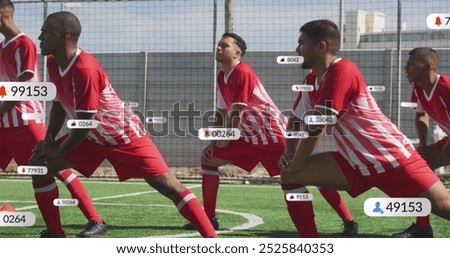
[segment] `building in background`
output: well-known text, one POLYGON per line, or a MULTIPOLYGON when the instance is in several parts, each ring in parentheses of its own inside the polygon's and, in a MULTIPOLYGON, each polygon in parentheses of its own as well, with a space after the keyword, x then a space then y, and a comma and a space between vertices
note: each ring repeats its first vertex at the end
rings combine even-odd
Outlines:
MULTIPOLYGON (((346 11, 344 31, 344 49, 395 49, 397 46, 397 31, 387 32, 385 30, 385 26, 386 14, 379 12, 371 12, 360 10, 356 10, 347 12, 346 11)), ((413 30, 407 31, 405 22, 402 25, 402 48, 413 48, 423 46, 435 48, 446 48, 450 47, 450 33, 446 30, 433 30, 429 29, 425 30, 413 30)))
POLYGON ((385 26, 386 14, 379 12, 370 12, 362 10, 355 10, 346 12, 344 30, 344 49, 355 49, 359 48, 360 41, 362 35, 374 33, 385 33, 385 26))

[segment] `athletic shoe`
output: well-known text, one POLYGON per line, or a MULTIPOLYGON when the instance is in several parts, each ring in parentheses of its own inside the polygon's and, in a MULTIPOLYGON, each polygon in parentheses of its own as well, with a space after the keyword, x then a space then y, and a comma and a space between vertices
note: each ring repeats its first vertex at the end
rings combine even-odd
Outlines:
POLYGON ((433 231, 431 225, 429 228, 425 229, 417 223, 413 223, 409 228, 402 232, 393 234, 392 237, 397 238, 433 238, 433 231))
POLYGON ((77 237, 82 238, 88 238, 97 236, 104 235, 107 233, 107 227, 105 223, 104 222, 102 223, 94 221, 89 221, 85 229, 78 234, 77 237))
MULTIPOLYGON (((219 220, 216 218, 214 218, 210 220, 211 223, 214 229, 217 230, 219 229, 219 220)), ((195 230, 195 227, 190 223, 188 223, 184 225, 183 224, 182 228, 188 230, 195 230)))
POLYGON ((47 229, 43 230, 42 230, 40 234, 40 238, 66 238, 66 235, 63 233, 62 235, 58 235, 47 229))
POLYGON ((347 236, 354 236, 358 234, 358 223, 353 220, 345 220, 343 224, 343 231, 342 235, 347 236))

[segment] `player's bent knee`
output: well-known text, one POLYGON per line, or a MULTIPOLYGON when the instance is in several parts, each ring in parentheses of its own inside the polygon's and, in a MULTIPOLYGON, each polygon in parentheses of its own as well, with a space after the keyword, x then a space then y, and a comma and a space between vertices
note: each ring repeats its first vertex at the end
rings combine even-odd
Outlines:
POLYGON ((447 201, 443 201, 436 203, 435 204, 433 208, 433 213, 434 213, 439 216, 448 220, 450 220, 450 199, 447 199, 447 201))
POLYGON ((427 198, 431 201, 432 205, 432 212, 437 215, 448 220, 450 220, 450 194, 448 191, 440 181, 438 181, 426 191, 420 195, 427 198))
POLYGON ((434 205, 434 206, 432 209, 432 213, 445 219, 450 221, 450 205, 446 204, 436 204, 438 205, 434 205))
POLYGON ((204 166, 215 167, 219 167, 230 164, 233 164, 233 162, 228 160, 224 160, 216 158, 212 158, 207 162, 202 162, 203 167, 204 166))
POLYGON ((50 180, 53 178, 53 175, 48 173, 45 175, 34 175, 31 177, 33 182, 42 182, 50 180))
POLYGON ((306 185, 307 183, 305 179, 301 177, 300 173, 281 173, 281 183, 284 184, 299 184, 306 185))
POLYGON ((75 164, 73 164, 70 162, 64 159, 54 159, 52 160, 48 160, 45 165, 48 169, 48 173, 54 175, 56 175, 61 171, 65 169, 71 168, 75 167, 75 164))

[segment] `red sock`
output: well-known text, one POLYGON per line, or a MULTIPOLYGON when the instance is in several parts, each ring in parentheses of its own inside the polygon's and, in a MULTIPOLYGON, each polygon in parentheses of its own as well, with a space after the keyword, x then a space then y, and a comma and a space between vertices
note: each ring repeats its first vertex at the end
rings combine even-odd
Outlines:
POLYGON ((325 199, 336 212, 343 221, 348 220, 353 220, 353 219, 343 200, 341 196, 337 190, 321 188, 319 188, 319 190, 322 195, 325 199))
POLYGON ((53 233, 58 235, 62 235, 63 231, 61 223, 59 208, 53 204, 53 201, 59 197, 59 193, 58 188, 54 179, 50 179, 52 180, 41 182, 33 182, 33 189, 35 194, 35 198, 47 228, 49 230, 53 233))
MULTIPOLYGON (((319 236, 314 219, 313 205, 311 201, 289 201, 285 199, 286 203, 289 214, 300 236, 306 238, 318 238, 319 236)), ((285 197, 287 193, 309 193, 305 186, 297 184, 282 184, 282 188, 284 192, 285 197)))
POLYGON ((417 217, 416 219, 416 223, 420 225, 422 228, 427 229, 431 226, 430 223, 430 221, 429 216, 424 216, 426 217, 417 217))
POLYGON ((61 181, 64 183, 71 194, 72 198, 76 199, 80 202, 78 206, 88 220, 89 221, 95 221, 103 224, 103 221, 98 214, 93 204, 84 187, 78 177, 71 171, 71 170, 67 169, 60 173, 61 181))
POLYGON ((189 190, 185 189, 180 195, 178 199, 174 203, 181 215, 187 219, 199 232, 203 237, 218 237, 210 221, 206 215, 200 203, 193 193, 189 190))
POLYGON ((202 165, 202 194, 204 209, 209 219, 212 219, 216 217, 216 205, 219 185, 220 179, 217 167, 211 167, 202 165))

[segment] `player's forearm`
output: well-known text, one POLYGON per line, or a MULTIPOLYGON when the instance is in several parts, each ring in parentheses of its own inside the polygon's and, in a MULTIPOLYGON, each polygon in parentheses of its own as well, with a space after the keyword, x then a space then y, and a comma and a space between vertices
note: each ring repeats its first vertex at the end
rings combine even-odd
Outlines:
MULTIPOLYGON (((225 121, 226 113, 227 115, 226 110, 218 108, 217 109, 216 113, 215 111, 215 116, 214 127, 217 128, 221 128, 225 127, 224 125, 225 121)), ((211 140, 210 143, 211 146, 214 147, 216 146, 217 142, 216 140, 211 140)))
MULTIPOLYGON (((302 121, 294 116, 290 116, 292 117, 289 117, 288 122, 286 127, 286 131, 288 132, 292 132, 301 131, 299 130, 303 127, 301 125, 302 121)), ((298 145, 298 139, 292 138, 287 138, 286 141, 285 149, 285 153, 295 153, 297 145, 298 145)))
POLYGON ((214 127, 220 128, 225 126, 224 125, 224 124, 226 113, 227 112, 221 109, 218 109, 215 113, 215 118, 214 127))
POLYGON ((61 143, 58 149, 59 156, 63 156, 65 155, 74 149, 85 139, 87 134, 89 133, 90 129, 72 129, 69 134, 67 138, 61 143))
POLYGON ((17 81, 23 82, 31 80, 34 76, 34 72, 32 72, 28 71, 23 73, 17 77, 17 81))
MULTIPOLYGON (((226 114, 223 127, 228 128, 236 128, 241 129, 242 118, 244 109, 246 107, 242 107, 240 106, 237 108, 233 107, 233 110, 232 110, 227 113, 226 114)), ((222 140, 214 142, 214 146, 221 148, 224 148, 230 144, 230 140, 222 140)))
POLYGON ((286 139, 285 149, 285 153, 295 153, 297 145, 298 145, 298 139, 286 139))
POLYGON ((442 150, 443 154, 448 155, 450 155, 450 139, 448 136, 447 141, 443 147, 442 150))
MULTIPOLYGON (((84 140, 91 129, 71 129, 69 133, 67 138, 60 144, 59 149, 59 153, 62 157, 68 153, 74 149, 84 140)), ((93 119, 94 115, 95 114, 91 113, 78 112, 76 115, 76 119, 88 120, 93 119)))
POLYGON ((419 141, 419 145, 422 146, 426 146, 427 144, 427 138, 429 127, 429 119, 427 114, 425 113, 417 113, 415 119, 415 123, 416 131, 419 141))
POLYGON ((52 139, 56 139, 55 138, 61 129, 64 124, 66 116, 66 114, 64 110, 61 106, 59 102, 53 102, 53 104, 50 112, 49 123, 47 127, 47 129, 46 138, 51 137, 52 139))
POLYGON ((243 117, 244 111, 246 107, 246 105, 238 104, 233 104, 232 109, 228 111, 227 112, 225 118, 225 124, 224 126, 228 128, 236 128, 240 129, 243 117))
POLYGON ((231 110, 227 115, 227 117, 226 122, 227 120, 226 127, 229 128, 241 128, 243 112, 243 110, 231 110))
POLYGON ((293 158, 291 165, 291 167, 295 170, 302 168, 304 166, 307 159, 311 154, 315 148, 316 144, 320 141, 320 137, 307 137, 309 138, 301 139, 293 158))
POLYGON ((5 101, 0 104, 0 117, 1 117, 7 112, 13 108, 15 107, 15 105, 19 102, 17 101, 5 101))

